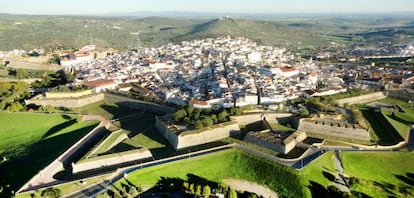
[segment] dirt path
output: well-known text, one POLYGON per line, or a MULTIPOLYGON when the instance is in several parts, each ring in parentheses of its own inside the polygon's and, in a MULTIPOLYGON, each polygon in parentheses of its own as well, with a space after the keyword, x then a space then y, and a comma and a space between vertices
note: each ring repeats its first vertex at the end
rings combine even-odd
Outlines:
POLYGON ((268 188, 258 184, 242 180, 228 179, 226 179, 222 181, 224 182, 230 186, 232 188, 238 191, 246 191, 256 193, 256 194, 265 198, 278 198, 278 195, 274 192, 272 191, 268 188))

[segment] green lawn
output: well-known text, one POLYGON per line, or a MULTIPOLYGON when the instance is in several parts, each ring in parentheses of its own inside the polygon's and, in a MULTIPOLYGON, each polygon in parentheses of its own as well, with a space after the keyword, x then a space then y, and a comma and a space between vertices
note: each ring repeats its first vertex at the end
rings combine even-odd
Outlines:
POLYGON ((384 115, 387 119, 395 128, 403 138, 406 138, 409 130, 412 124, 413 126, 414 122, 414 105, 407 103, 407 102, 392 98, 387 98, 379 101, 377 102, 395 105, 397 105, 405 112, 394 112, 395 116, 395 117, 391 116, 393 112, 387 111, 383 111, 384 115))
POLYGON ((7 157, 8 161, 0 163, 0 185, 10 185, 10 187, 5 189, 5 195, 11 191, 17 189, 43 168, 91 130, 98 123, 92 122, 78 123, 75 117, 65 115, 53 114, 14 113, 0 112, 0 123, 2 127, 0 130, 0 155, 7 157))
MULTIPOLYGON (((287 167, 252 156, 241 151, 232 149, 211 154, 170 163, 138 170, 132 173, 128 174, 128 180, 136 185, 149 186, 156 184, 161 177, 168 178, 179 178, 184 180, 188 180, 188 174, 192 174, 210 181, 217 182, 227 178, 233 178, 251 181, 264 185, 277 192, 282 196, 289 197, 303 197, 305 190, 301 184, 300 179, 296 172, 287 167)), ((122 180, 117 183, 119 187, 121 182, 126 182, 122 180)))
POLYGON ((374 109, 368 108, 364 109, 360 109, 364 117, 368 122, 371 128, 370 130, 374 132, 376 134, 374 135, 373 135, 372 139, 378 142, 379 144, 384 145, 392 145, 397 143, 401 141, 402 139, 398 132, 394 127, 385 117, 381 112, 375 112, 374 109))
POLYGON ((387 197, 391 196, 400 197, 414 197, 414 157, 413 153, 405 152, 368 152, 364 153, 352 152, 342 152, 341 154, 343 161, 345 173, 346 175, 360 178, 363 182, 352 187, 352 190, 364 193, 373 197, 387 197))
POLYGON ((111 149, 110 148, 110 147, 121 135, 126 134, 127 134, 127 131, 121 129, 121 130, 113 132, 105 140, 99 144, 100 148, 94 153, 97 154, 101 154, 106 152, 111 149))
POLYGON ((306 166, 304 168, 299 174, 301 175, 302 181, 305 186, 309 186, 311 183, 311 181, 315 182, 325 187, 325 188, 332 184, 330 180, 326 177, 324 176, 323 172, 329 173, 334 175, 336 173, 334 168, 333 161, 333 153, 331 152, 327 152, 327 153, 317 159, 306 166))
POLYGON ((127 133, 130 138, 122 142, 111 149, 107 152, 110 153, 121 152, 133 149, 137 149, 143 147, 149 149, 155 157, 159 159, 160 155, 165 156, 169 154, 174 152, 174 149, 170 147, 168 142, 153 126, 155 119, 155 115, 149 112, 145 112, 145 113, 137 115, 128 119, 117 122, 116 125, 127 133))
POLYGON ((75 112, 82 113, 80 114, 96 115, 100 115, 110 120, 116 118, 118 118, 130 115, 141 111, 134 109, 121 106, 113 102, 107 100, 103 100, 98 102, 81 107, 72 109, 75 112))
POLYGON ((19 113, 14 113, 0 112, 0 125, 2 126, 0 129, 0 154, 4 155, 6 152, 7 157, 20 156, 22 153, 27 151, 26 149, 30 144, 53 135, 58 135, 57 132, 61 132, 59 130, 72 125, 77 121, 72 121, 76 117, 63 115, 45 114, 19 113))
POLYGON ((269 125, 271 126, 273 130, 280 131, 296 131, 296 130, 291 128, 284 125, 272 123, 269 125))

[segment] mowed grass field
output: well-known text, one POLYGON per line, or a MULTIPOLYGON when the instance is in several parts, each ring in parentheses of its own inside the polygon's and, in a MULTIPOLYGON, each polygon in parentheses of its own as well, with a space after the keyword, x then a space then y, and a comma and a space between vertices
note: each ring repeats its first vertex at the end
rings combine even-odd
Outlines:
POLYGON ((336 172, 334 168, 333 159, 333 153, 332 152, 328 152, 312 162, 306 166, 304 168, 299 174, 301 175, 302 181, 305 186, 310 187, 314 182, 319 184, 326 188, 333 183, 324 175, 324 172, 326 176, 326 173, 334 175, 336 174, 336 172))
POLYGON ((342 152, 341 154, 345 173, 346 175, 360 178, 361 182, 351 188, 354 191, 361 192, 372 197, 414 197, 414 154, 409 152, 368 152, 364 153, 358 152, 342 152))
POLYGON ((77 108, 73 108, 72 111, 78 113, 90 115, 100 115, 109 120, 116 118, 120 118, 126 116, 137 113, 142 112, 142 111, 134 109, 121 106, 111 101, 105 100, 98 102, 83 106, 84 107, 77 108))
MULTIPOLYGON (((156 184, 162 177, 167 178, 175 178, 187 180, 191 177, 199 177, 205 180, 214 182, 218 182, 224 179, 232 178, 250 181, 266 186, 276 192, 282 197, 304 197, 306 193, 304 188, 296 171, 292 169, 251 155, 235 149, 231 149, 198 157, 191 158, 162 165, 146 168, 128 174, 128 181, 136 185, 140 185, 147 188, 156 184)), ((119 188, 122 183, 128 183, 123 179, 116 184, 119 188)))
POLYGON ((4 157, 8 160, 0 162, 0 185, 5 186, 4 192, 6 197, 11 190, 15 191, 39 171, 52 161, 97 125, 97 122, 89 122, 79 123, 76 116, 52 114, 18 113, 14 113, 0 112, 0 147, 0 156, 4 157))
POLYGON ((407 102, 392 98, 388 98, 381 100, 378 102, 389 104, 396 105, 404 111, 405 112, 394 112, 395 117, 392 116, 392 112, 390 111, 383 111, 383 113, 386 118, 394 127, 403 138, 407 138, 408 132, 412 124, 413 126, 414 124, 414 104, 410 104, 407 102))

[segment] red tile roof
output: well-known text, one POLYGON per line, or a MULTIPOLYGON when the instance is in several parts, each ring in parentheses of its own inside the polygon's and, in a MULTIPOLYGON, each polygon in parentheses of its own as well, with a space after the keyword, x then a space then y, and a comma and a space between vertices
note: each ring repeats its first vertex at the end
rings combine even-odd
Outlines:
POLYGON ((110 85, 116 85, 116 82, 114 80, 110 80, 104 79, 103 80, 99 80, 91 81, 84 82, 84 85, 91 87, 95 87, 94 88, 98 87, 102 87, 110 85))

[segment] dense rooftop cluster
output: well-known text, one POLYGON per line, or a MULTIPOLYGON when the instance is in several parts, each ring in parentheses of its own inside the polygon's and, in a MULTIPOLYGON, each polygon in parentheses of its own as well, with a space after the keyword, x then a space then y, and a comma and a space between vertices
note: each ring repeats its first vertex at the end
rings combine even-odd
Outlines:
POLYGON ((74 84, 91 85, 98 90, 119 88, 123 90, 133 89, 141 94, 156 96, 168 102, 180 105, 189 104, 198 108, 242 106, 250 104, 266 104, 277 103, 290 99, 301 97, 328 95, 346 91, 348 87, 344 81, 344 74, 346 70, 349 78, 353 77, 352 82, 355 82, 358 75, 365 76, 357 69, 329 66, 317 66, 312 60, 301 62, 296 60, 294 54, 281 48, 259 45, 246 38, 219 37, 199 40, 187 41, 177 44, 172 43, 155 48, 142 48, 132 51, 112 53, 105 57, 91 59, 65 66, 73 68, 78 72, 74 84))

